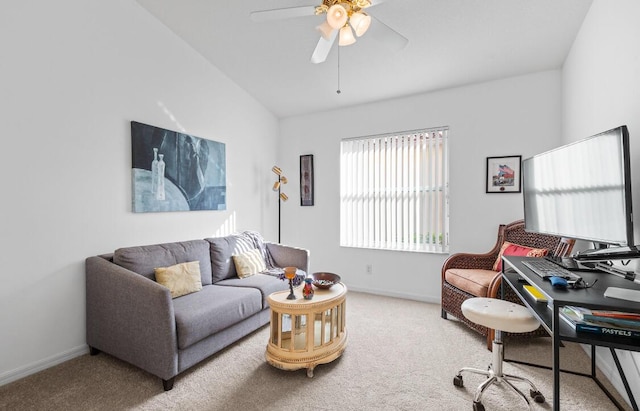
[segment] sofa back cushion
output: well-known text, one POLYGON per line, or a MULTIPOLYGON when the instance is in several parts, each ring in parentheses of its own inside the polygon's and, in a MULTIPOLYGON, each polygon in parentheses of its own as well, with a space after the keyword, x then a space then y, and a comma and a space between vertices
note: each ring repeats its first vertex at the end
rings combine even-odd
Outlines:
POLYGON ((210 246, 210 256, 212 276, 212 282, 215 283, 222 280, 237 277, 237 271, 233 259, 233 255, 238 255, 257 248, 249 236, 242 234, 235 234, 223 237, 209 238, 206 239, 210 246))
POLYGON ((207 285, 212 284, 211 267, 211 262, 209 256, 209 243, 204 240, 194 240, 190 241, 121 248, 114 251, 113 262, 118 265, 140 274, 155 281, 155 276, 154 269, 160 267, 168 267, 177 264, 193 261, 199 261, 202 285, 207 285))

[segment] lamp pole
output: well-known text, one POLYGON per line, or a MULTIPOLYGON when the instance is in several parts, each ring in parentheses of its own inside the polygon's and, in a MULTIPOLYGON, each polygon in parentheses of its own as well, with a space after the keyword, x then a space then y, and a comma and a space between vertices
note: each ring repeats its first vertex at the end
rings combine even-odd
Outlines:
POLYGON ((281 177, 282 176, 278 175, 278 225, 278 243, 281 243, 281 202, 282 204, 281 195, 281 177))
POLYGON ((281 205, 282 201, 287 201, 288 198, 286 194, 281 191, 281 185, 288 182, 286 177, 282 175, 282 171, 278 166, 273 166, 272 171, 278 176, 278 180, 274 184, 272 189, 278 192, 278 243, 282 242, 281 241, 281 205))

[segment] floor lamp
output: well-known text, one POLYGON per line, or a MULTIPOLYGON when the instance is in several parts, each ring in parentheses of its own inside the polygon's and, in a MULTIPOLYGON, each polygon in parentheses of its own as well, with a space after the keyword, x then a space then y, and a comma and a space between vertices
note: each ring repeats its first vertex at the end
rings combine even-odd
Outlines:
POLYGON ((282 242, 281 241, 281 201, 287 201, 288 197, 285 193, 281 191, 281 187, 283 184, 287 184, 288 181, 286 177, 282 174, 282 170, 277 166, 273 166, 272 171, 278 176, 278 180, 274 183, 273 187, 273 191, 278 191, 278 243, 282 242))

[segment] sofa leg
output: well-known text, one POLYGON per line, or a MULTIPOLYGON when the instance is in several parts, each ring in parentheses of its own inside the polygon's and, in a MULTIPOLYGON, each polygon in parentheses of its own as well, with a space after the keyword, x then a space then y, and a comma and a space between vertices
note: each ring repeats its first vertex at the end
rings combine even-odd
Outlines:
POLYGON ((89 346, 90 354, 92 356, 98 355, 101 351, 95 347, 89 346))
POLYGON ((447 319, 447 312, 443 309, 441 309, 441 318, 446 319, 447 319))
POLYGON ((162 381, 163 383, 163 387, 165 391, 168 391, 172 389, 174 384, 175 378, 176 377, 173 377, 167 380, 163 379, 162 381))

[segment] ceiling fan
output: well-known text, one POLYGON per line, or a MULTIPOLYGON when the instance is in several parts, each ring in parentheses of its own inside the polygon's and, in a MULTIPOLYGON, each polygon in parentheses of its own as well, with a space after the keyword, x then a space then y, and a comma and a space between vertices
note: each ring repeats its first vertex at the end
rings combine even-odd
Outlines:
POLYGON ((385 0, 322 0, 322 4, 315 6, 311 5, 258 11, 253 12, 249 15, 253 21, 259 22, 315 15, 326 15, 325 21, 316 27, 321 36, 311 57, 311 62, 317 64, 325 61, 337 37, 339 46, 347 46, 356 42, 356 37, 360 37, 371 28, 371 35, 395 50, 399 50, 406 46, 408 39, 364 10, 383 2, 385 0))

